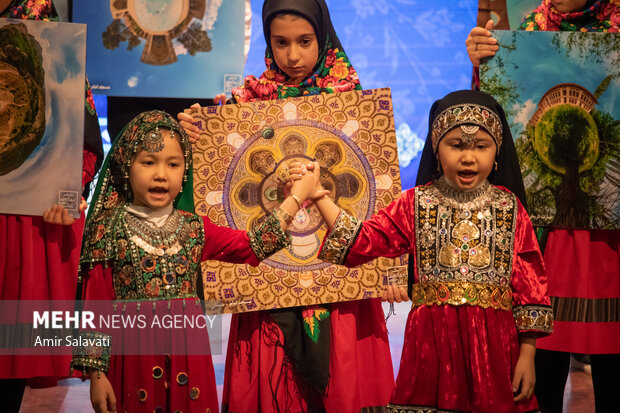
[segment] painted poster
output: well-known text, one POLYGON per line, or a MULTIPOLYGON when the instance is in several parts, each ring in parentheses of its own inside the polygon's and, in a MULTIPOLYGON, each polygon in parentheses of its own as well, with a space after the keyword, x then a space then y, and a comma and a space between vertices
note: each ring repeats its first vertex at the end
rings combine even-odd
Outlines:
POLYGON ((504 30, 512 29, 518 30, 524 18, 541 4, 544 0, 478 0, 478 14, 477 25, 483 27, 489 19, 493 19, 495 29, 504 30))
MULTIPOLYGON (((284 188, 277 175, 290 161, 315 159, 320 163, 322 184, 331 191, 330 197, 344 210, 361 219, 366 219, 400 195, 401 189, 390 89, 375 89, 232 105, 205 107, 196 116, 202 132, 194 151, 194 197, 197 213, 207 217, 216 224, 247 230, 271 213, 284 199, 284 188)), ((241 312, 370 298, 379 296, 386 280, 391 279, 406 285, 406 257, 394 259, 380 259, 354 269, 328 264, 315 258, 327 229, 316 207, 307 205, 298 211, 288 231, 292 237, 292 247, 275 254, 256 267, 209 261, 203 264, 205 299, 222 301, 222 312, 241 312)))
POLYGON ((85 56, 86 50, 86 26, 82 24, 63 23, 23 20, 0 19, 0 213, 39 215, 54 204, 62 204, 77 218, 80 200, 84 119, 85 56))
POLYGON ((88 24, 88 57, 87 68, 93 93, 116 96, 211 98, 242 83, 244 59, 244 22, 245 0, 89 0, 74 2, 74 21, 88 24))
POLYGON ((497 31, 493 33, 501 47, 496 56, 481 68, 481 89, 494 96, 502 105, 506 111, 521 164, 530 216, 534 225, 571 228, 620 229, 620 106, 617 101, 620 94, 620 35, 606 33, 497 31))

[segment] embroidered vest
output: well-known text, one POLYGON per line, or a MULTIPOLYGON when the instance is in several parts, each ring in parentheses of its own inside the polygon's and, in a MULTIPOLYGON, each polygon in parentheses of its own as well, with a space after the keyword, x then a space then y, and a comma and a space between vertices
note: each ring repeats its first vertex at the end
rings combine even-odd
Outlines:
POLYGON ((415 196, 415 217, 416 257, 418 265, 417 282, 414 286, 413 305, 451 304, 456 305, 466 304, 510 310, 512 297, 510 286, 517 212, 517 201, 515 195, 494 187, 485 181, 480 187, 472 191, 464 192, 452 187, 443 179, 439 179, 434 184, 417 188, 415 196))
MULTIPOLYGON (((145 221, 120 208, 118 219, 113 220, 114 224, 109 230, 113 232, 113 253, 106 255, 113 257, 110 261, 113 266, 113 283, 116 299, 123 300, 145 300, 196 297, 196 278, 200 273, 200 264, 205 238, 202 219, 197 215, 174 209, 162 227, 156 228, 145 221)), ((104 249, 109 246, 99 245, 97 238, 102 239, 106 228, 100 224, 94 234, 90 245, 104 249)))

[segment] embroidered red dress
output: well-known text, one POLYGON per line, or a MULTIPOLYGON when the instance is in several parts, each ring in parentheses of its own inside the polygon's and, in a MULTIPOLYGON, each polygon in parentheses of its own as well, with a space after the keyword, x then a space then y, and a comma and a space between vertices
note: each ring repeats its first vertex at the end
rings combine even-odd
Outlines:
POLYGON ((104 305, 116 314, 144 315, 145 325, 122 329, 99 324, 80 332, 80 337, 101 340, 97 343, 85 342, 74 349, 71 367, 84 371, 89 368, 105 371, 115 393, 118 411, 137 411, 160 412, 177 411, 202 413, 219 411, 213 366, 210 354, 208 333, 202 326, 180 330, 169 327, 157 333, 152 320, 168 316, 196 318, 204 313, 197 300, 200 261, 208 259, 256 265, 269 255, 288 245, 289 240, 282 231, 278 217, 273 213, 249 232, 217 226, 193 213, 177 210, 169 203, 170 212, 167 217, 165 209, 159 218, 166 220, 156 226, 151 222, 153 210, 143 206, 146 212, 130 204, 132 197, 130 174, 132 162, 139 151, 155 152, 164 147, 163 136, 158 130, 165 128, 180 141, 184 159, 184 182, 191 168, 192 162, 189 140, 179 125, 169 114, 159 111, 149 111, 136 116, 124 129, 116 140, 105 161, 86 223, 80 261, 80 275, 83 279, 82 295, 84 309, 101 314, 98 306, 104 305))
POLYGON ((526 212, 513 194, 486 182, 479 188, 467 193, 458 191, 441 178, 434 183, 408 190, 396 201, 367 221, 362 223, 342 212, 324 243, 320 256, 328 261, 351 266, 359 265, 379 256, 395 257, 408 252, 415 258, 415 281, 412 294, 413 308, 408 317, 400 368, 388 411, 399 412, 473 411, 478 412, 524 412, 538 409, 535 398, 514 404, 511 386, 514 370, 519 354, 519 335, 540 336, 551 333, 553 318, 547 295, 543 264, 533 229, 526 212))
MULTIPOLYGON (((229 262, 258 265, 259 260, 250 245, 250 239, 245 232, 217 226, 208 220, 191 213, 174 210, 162 228, 155 228, 127 211, 121 206, 113 228, 98 228, 92 234, 92 240, 87 239, 85 244, 96 252, 104 232, 115 232, 116 258, 106 267, 101 263, 96 264, 85 277, 84 299, 88 310, 90 300, 115 300, 118 306, 139 302, 142 306, 134 313, 142 314, 148 326, 156 316, 160 319, 169 313, 187 316, 196 319, 203 311, 197 301, 195 285, 201 261, 212 259, 229 262), (177 252, 159 255, 153 246, 163 239, 177 252)), ((187 332, 187 338, 166 337, 182 347, 178 354, 130 355, 103 356, 97 359, 75 356, 71 366, 96 367, 107 371, 107 376, 113 386, 119 411, 151 411, 219 412, 214 371, 209 349, 209 340, 207 332, 187 332)), ((139 334, 109 331, 113 348, 131 348, 125 340, 140 340, 140 354, 149 354, 144 348, 153 348, 153 340, 163 340, 146 327, 139 334)), ((108 333, 90 333, 96 337, 107 337, 108 333)), ((179 334, 179 330, 171 330, 169 334, 179 334)))

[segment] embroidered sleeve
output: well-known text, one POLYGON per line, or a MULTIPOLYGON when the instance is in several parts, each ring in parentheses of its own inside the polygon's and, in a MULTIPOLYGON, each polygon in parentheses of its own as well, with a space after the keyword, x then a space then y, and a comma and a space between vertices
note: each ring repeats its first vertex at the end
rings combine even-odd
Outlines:
POLYGON ((260 224, 256 225, 252 230, 247 233, 250 241, 250 246, 258 258, 261 261, 285 247, 287 247, 291 245, 290 237, 285 234, 280 225, 279 219, 276 213, 274 211, 267 219, 260 224))
POLYGON ((89 367, 107 372, 109 366, 111 343, 111 338, 109 335, 97 332, 87 331, 82 331, 77 336, 72 339, 76 342, 73 346, 73 357, 70 364, 71 370, 86 371, 89 367))
POLYGON ((319 255, 319 259, 336 264, 344 264, 348 252, 358 235, 362 222, 341 210, 341 211, 331 231, 324 241, 324 244, 319 255))
POLYGON ((523 305, 512 308, 518 333, 521 334, 525 334, 536 337, 542 337, 551 334, 553 330, 553 322, 554 320, 553 311, 550 306, 534 305, 523 305))

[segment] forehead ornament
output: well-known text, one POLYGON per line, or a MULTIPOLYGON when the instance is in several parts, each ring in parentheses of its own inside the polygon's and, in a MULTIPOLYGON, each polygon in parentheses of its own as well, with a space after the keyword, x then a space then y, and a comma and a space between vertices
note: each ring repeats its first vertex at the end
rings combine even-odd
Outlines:
MULTIPOLYGON (((147 132, 144 136, 142 145, 144 150, 150 153, 159 152, 163 149, 165 144, 163 135, 159 129, 158 125, 154 130, 147 132)), ((170 133, 170 137, 174 139, 174 132, 171 128, 170 133)))
POLYGON ((497 114, 486 107, 475 104, 459 104, 448 108, 443 111, 433 120, 431 140, 433 150, 436 154, 439 142, 445 135, 448 131, 460 125, 461 133, 460 139, 465 143, 475 142, 477 132, 481 128, 491 135, 497 145, 498 151, 502 143, 502 124, 497 114))

